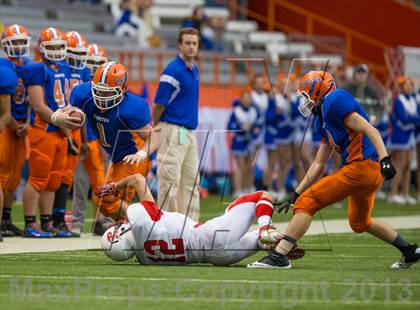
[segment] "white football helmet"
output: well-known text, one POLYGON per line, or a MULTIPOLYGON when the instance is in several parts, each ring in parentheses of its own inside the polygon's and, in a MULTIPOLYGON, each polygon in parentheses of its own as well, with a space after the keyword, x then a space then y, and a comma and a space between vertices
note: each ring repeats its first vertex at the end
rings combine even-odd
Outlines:
POLYGON ((129 259, 135 255, 135 243, 134 236, 129 223, 123 223, 122 225, 110 227, 103 235, 101 239, 101 245, 106 255, 112 259, 116 261, 124 261, 129 259))

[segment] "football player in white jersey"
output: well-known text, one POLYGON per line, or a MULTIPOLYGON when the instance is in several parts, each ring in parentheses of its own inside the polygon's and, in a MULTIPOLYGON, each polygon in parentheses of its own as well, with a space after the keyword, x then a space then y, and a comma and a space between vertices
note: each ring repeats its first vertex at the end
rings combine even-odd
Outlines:
MULTIPOLYGON (((273 207, 272 197, 269 193, 261 191, 246 195, 242 195, 228 206, 224 215, 217 217, 202 224, 194 221, 184 214, 163 211, 157 208, 156 204, 143 176, 136 174, 127 177, 118 182, 104 185, 97 188, 95 194, 100 197, 111 194, 117 195, 127 187, 134 187, 141 202, 128 205, 122 204, 120 211, 122 217, 126 216, 128 221, 110 228, 105 232, 101 240, 101 245, 106 255, 117 261, 124 261, 136 256, 139 263, 147 265, 154 264, 168 265, 179 264, 206 263, 225 266, 238 262, 262 249, 269 250, 281 240, 282 235, 271 226, 273 207), (258 224, 258 229, 248 232, 255 218, 258 224)), ((297 259, 303 257, 304 253, 303 249, 296 248, 288 254, 291 259, 297 259)))

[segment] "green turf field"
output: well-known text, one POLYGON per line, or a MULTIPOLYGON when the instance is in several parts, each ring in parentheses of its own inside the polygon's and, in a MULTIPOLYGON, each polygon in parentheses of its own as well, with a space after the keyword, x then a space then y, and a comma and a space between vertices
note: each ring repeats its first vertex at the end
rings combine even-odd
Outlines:
MULTIPOLYGON (((223 197, 216 195, 211 195, 206 199, 201 199, 201 208, 200 221, 205 221, 222 214, 227 206, 232 200, 232 198, 227 196, 223 197)), ((373 213, 373 216, 403 216, 416 214, 420 214, 420 204, 414 205, 397 205, 389 204, 383 201, 377 200, 373 213)), ((322 219, 339 219, 347 217, 347 208, 344 203, 344 207, 338 208, 331 206, 321 211, 322 219)), ((19 226, 23 226, 23 215, 22 206, 19 204, 15 204, 13 211, 13 219, 19 226)), ((90 202, 86 215, 85 232, 89 232, 91 226, 93 215, 92 206, 90 202)), ((273 218, 273 222, 288 222, 292 216, 290 211, 288 214, 278 214, 274 211, 273 218)), ((68 210, 72 209, 71 201, 68 202, 68 210)), ((320 215, 316 215, 315 220, 320 219, 320 215)))
MULTIPOLYGON (((214 267, 201 265, 177 267, 140 266, 134 261, 127 263, 115 263, 99 251, 76 251, 6 255, 0 255, 0 304, 2 309, 171 309, 360 309, 420 309, 420 263, 407 270, 392 270, 388 268, 399 256, 399 252, 366 234, 337 234, 330 236, 333 251, 327 251, 328 244, 324 236, 309 236, 302 239, 301 245, 309 250, 305 258, 294 263, 294 270, 251 270, 243 267, 248 263, 262 256, 263 251, 233 267, 214 267)), ((420 240, 420 229, 410 229, 401 232, 410 240, 420 240)))

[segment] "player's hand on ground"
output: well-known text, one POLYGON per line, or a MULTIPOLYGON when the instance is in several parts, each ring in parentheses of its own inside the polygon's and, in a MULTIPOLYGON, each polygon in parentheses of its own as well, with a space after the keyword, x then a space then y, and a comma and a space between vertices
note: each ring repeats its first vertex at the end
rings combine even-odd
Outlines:
POLYGON ((119 192, 118 190, 115 182, 110 182, 112 183, 109 183, 99 186, 96 187, 94 192, 97 197, 103 197, 108 195, 112 195, 117 196, 119 192))
POLYGON ((389 180, 393 178, 396 174, 396 170, 393 165, 391 155, 387 155, 389 156, 386 156, 380 160, 380 165, 381 173, 385 179, 385 180, 389 180))
POLYGON ((78 149, 78 146, 76 142, 70 137, 67 138, 68 144, 68 154, 75 156, 79 155, 80 153, 78 149))
POLYGON ((55 110, 51 116, 51 123, 55 125, 60 127, 64 127, 70 129, 76 129, 81 127, 83 123, 81 123, 79 118, 70 116, 71 113, 77 109, 71 108, 70 106, 64 107, 66 108, 55 110))
POLYGON ((294 189, 289 195, 286 201, 280 202, 275 201, 273 205, 277 208, 277 212, 280 213, 282 212, 287 213, 290 208, 293 208, 295 202, 299 196, 299 195, 294 189))
POLYGON ((143 150, 139 150, 137 153, 125 156, 123 160, 125 163, 134 164, 142 162, 143 160, 147 158, 147 153, 143 150))
POLYGON ((28 124, 26 123, 22 123, 24 124, 19 124, 18 130, 17 128, 15 132, 16 134, 19 138, 23 138, 27 135, 28 131, 28 124))

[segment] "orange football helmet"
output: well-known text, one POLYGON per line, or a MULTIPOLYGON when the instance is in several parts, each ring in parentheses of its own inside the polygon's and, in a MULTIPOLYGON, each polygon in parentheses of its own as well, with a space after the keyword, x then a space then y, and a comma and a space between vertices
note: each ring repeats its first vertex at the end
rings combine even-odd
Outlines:
POLYGON ((25 57, 30 54, 30 46, 31 38, 27 30, 23 25, 14 24, 5 28, 2 34, 1 42, 5 52, 10 58, 14 58, 25 57))
POLYGON ((78 69, 82 69, 86 67, 87 56, 88 54, 87 43, 85 39, 79 32, 75 31, 71 31, 64 34, 64 38, 67 43, 67 60, 71 68, 78 69))
POLYGON ((128 75, 126 69, 121 63, 111 62, 107 62, 103 64, 95 71, 92 83, 92 93, 95 104, 100 110, 108 110, 118 105, 124 98, 127 88, 128 75))
POLYGON ((65 41, 61 32, 58 28, 50 27, 41 31, 39 35, 38 41, 38 45, 39 51, 45 59, 55 62, 56 61, 64 60, 66 56, 66 52, 67 42, 65 41))
POLYGON ((336 89, 336 85, 333 76, 329 72, 323 71, 310 71, 301 78, 297 95, 303 97, 305 100, 300 104, 298 108, 300 112, 303 116, 307 117, 311 114, 314 107, 318 107, 320 105, 327 94, 336 89))
POLYGON ((87 49, 88 53, 86 65, 89 69, 92 77, 99 66, 108 61, 105 50, 104 48, 96 44, 90 44, 87 49))

